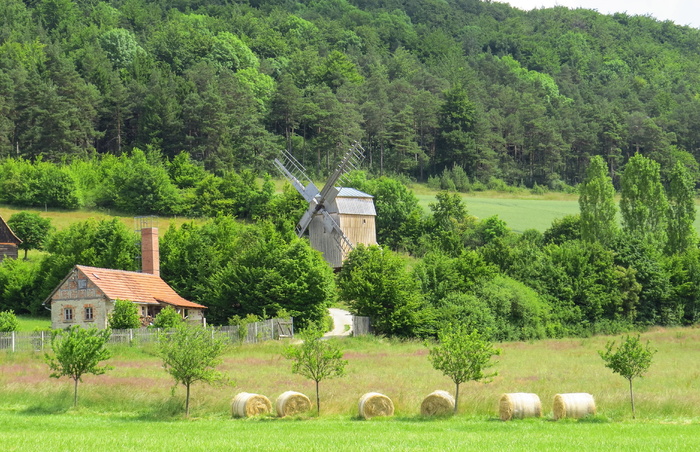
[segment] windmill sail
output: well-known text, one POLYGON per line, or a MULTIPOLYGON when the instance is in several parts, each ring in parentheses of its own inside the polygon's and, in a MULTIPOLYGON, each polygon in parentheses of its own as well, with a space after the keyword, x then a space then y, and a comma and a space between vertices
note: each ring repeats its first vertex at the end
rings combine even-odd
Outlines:
POLYGON ((319 192, 317 188, 306 174, 302 165, 287 151, 283 150, 280 157, 283 159, 274 158, 274 164, 290 182, 294 187, 304 198, 308 202, 312 202, 314 198, 319 192))

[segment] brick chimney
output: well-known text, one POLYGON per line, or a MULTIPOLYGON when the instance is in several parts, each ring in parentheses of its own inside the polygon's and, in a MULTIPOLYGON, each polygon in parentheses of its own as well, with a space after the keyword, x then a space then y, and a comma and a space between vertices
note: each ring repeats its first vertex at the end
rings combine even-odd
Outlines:
POLYGON ((143 273, 147 273, 160 276, 159 261, 159 253, 158 228, 151 227, 141 229, 141 236, 142 260, 141 264, 143 273))

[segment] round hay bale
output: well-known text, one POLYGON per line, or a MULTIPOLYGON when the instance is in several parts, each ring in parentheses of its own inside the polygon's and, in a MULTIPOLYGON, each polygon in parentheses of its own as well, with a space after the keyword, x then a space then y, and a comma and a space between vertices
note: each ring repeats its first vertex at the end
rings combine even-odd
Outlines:
POLYGON ((559 394, 555 395, 553 405, 553 411, 554 419, 557 420, 563 418, 573 418, 577 419, 582 418, 588 415, 594 415, 596 412, 596 407, 594 399, 592 395, 587 393, 570 393, 566 394, 559 394))
POLYGON ((513 419, 522 419, 528 417, 541 417, 541 401, 537 394, 531 393, 506 393, 501 396, 499 403, 499 413, 502 420, 505 421, 513 419))
POLYGON ((311 401, 307 396, 301 393, 293 391, 287 391, 282 394, 276 399, 275 406, 276 412, 279 417, 283 417, 303 413, 311 409, 311 401))
POLYGON ((441 390, 437 390, 427 396, 423 401, 421 405, 421 416, 442 416, 454 414, 455 400, 447 391, 441 390))
POLYGON ((270 413, 272 409, 272 405, 269 399, 263 395, 242 392, 236 395, 232 403, 232 417, 250 417, 270 413))
POLYGON ((359 414, 362 418, 367 419, 380 416, 392 416, 394 413, 394 408, 393 403, 390 398, 382 394, 374 392, 370 392, 362 396, 359 401, 359 414))

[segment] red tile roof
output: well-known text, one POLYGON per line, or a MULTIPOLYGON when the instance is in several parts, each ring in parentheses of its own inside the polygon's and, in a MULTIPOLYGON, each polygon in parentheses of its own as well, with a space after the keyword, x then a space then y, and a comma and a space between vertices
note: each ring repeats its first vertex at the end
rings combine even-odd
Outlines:
POLYGON ((189 308, 206 309, 206 306, 191 302, 181 297, 164 281, 158 276, 152 274, 75 265, 77 269, 81 272, 110 300, 128 300, 136 303, 147 304, 155 304, 164 303, 178 307, 189 308))

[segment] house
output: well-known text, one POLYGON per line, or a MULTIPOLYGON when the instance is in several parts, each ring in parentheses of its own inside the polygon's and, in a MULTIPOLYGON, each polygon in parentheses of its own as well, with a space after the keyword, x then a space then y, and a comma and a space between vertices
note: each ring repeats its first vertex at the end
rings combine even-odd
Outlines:
POLYGON ((17 237, 9 226, 1 216, 0 219, 0 262, 6 258, 18 259, 18 245, 23 242, 17 237))
MULTIPOLYGON (((373 196, 353 188, 342 187, 337 189, 338 193, 331 201, 326 204, 325 209, 354 248, 357 244, 376 245, 376 213, 373 196)), ((339 239, 338 235, 329 224, 321 213, 314 215, 309 225, 309 238, 312 247, 323 253, 324 258, 333 268, 337 269, 341 267, 351 249, 338 245, 339 239)))
POLYGON ((139 305, 142 325, 147 326, 164 307, 171 306, 187 321, 193 323, 205 323, 204 312, 205 306, 187 300, 178 295, 167 283, 159 277, 158 228, 142 228, 142 272, 118 270, 76 265, 47 298, 43 303, 50 307, 53 330, 75 325, 87 327, 107 328, 109 316, 113 310, 116 300, 126 300, 139 305))

